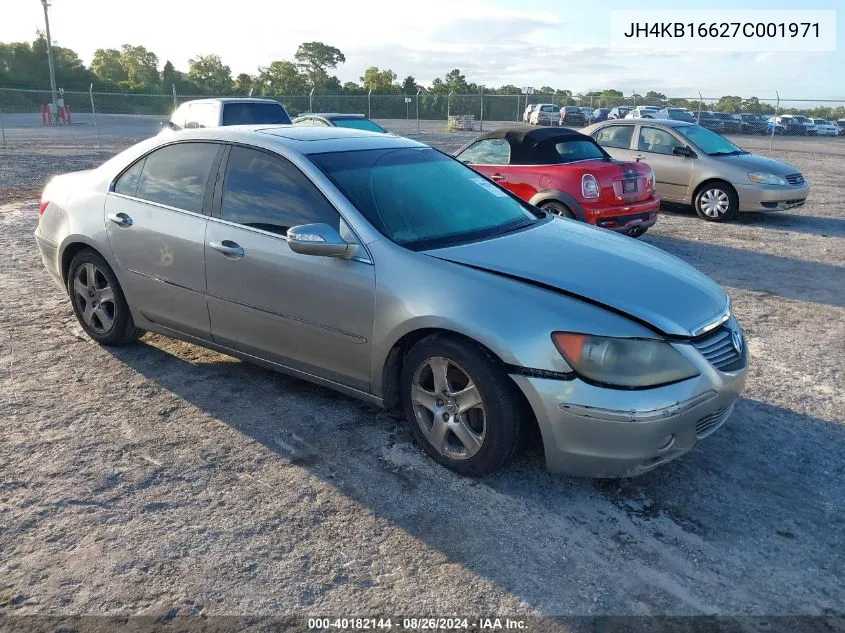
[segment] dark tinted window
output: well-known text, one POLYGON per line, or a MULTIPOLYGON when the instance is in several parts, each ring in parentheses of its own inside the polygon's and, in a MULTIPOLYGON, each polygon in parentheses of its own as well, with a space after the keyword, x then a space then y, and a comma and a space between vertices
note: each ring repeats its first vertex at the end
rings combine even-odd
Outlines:
POLYGON ((339 215, 308 178, 288 161, 264 152, 240 147, 233 147, 229 158, 222 199, 221 210, 221 219, 284 235, 289 228, 303 224, 326 223, 336 228, 339 226, 339 215))
POLYGON ((114 192, 127 195, 135 196, 139 180, 146 158, 142 158, 133 165, 120 176, 115 183, 114 192))
POLYGON ((485 139, 477 142, 472 145, 456 157, 461 161, 468 164, 497 165, 505 165, 509 163, 510 148, 509 143, 504 139, 485 139))
POLYGON ((283 106, 278 103, 248 102, 244 103, 224 103, 222 125, 261 124, 290 124, 291 120, 283 106))
POLYGON ((215 143, 178 143, 158 149, 147 156, 138 185, 136 194, 139 198, 194 212, 201 212, 206 186, 211 168, 219 148, 215 143))

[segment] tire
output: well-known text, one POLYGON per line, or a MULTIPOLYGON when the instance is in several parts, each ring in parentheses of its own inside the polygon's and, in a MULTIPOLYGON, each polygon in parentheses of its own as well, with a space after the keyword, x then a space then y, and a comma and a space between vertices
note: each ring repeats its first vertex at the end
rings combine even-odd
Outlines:
POLYGON ((515 385, 486 352, 476 345, 445 335, 432 335, 414 345, 404 359, 400 377, 400 387, 405 418, 416 441, 428 455, 445 467, 465 476, 483 476, 500 469, 512 458, 520 444, 522 429, 520 412, 523 406, 515 385))
POLYGON ((81 326, 91 339, 100 344, 109 346, 126 344, 134 341, 142 335, 143 331, 135 327, 127 302, 117 279, 109 265, 102 256, 92 249, 85 249, 78 253, 71 262, 68 274, 67 287, 74 313, 81 326))
POLYGON ((577 220, 576 216, 568 206, 560 202, 552 201, 543 204, 541 207, 543 210, 558 216, 567 218, 577 220))
POLYGON ((694 198, 694 207, 699 217, 707 221, 716 222, 724 222, 732 220, 738 215, 739 205, 738 195, 732 186, 722 181, 713 181, 700 187, 694 198))

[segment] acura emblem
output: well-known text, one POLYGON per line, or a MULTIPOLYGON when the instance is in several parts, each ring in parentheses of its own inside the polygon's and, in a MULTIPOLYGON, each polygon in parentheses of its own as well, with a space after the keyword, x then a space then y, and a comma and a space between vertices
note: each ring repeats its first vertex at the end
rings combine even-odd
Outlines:
POLYGON ((731 341, 733 346, 737 353, 741 355, 743 351, 743 338, 741 333, 736 330, 731 330, 731 341))

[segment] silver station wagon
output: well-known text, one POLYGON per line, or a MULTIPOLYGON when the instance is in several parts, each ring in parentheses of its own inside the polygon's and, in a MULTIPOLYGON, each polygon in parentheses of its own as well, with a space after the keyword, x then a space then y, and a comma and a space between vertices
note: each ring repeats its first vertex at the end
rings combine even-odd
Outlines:
POLYGON ((482 475, 502 467, 538 426, 549 470, 591 476, 630 476, 658 466, 688 451, 726 421, 745 382, 748 358, 742 330, 731 313, 728 296, 717 284, 680 260, 652 246, 544 212, 524 202, 456 160, 418 142, 392 135, 336 128, 235 126, 187 131, 143 141, 93 170, 57 176, 45 188, 36 238, 45 267, 68 296, 80 324, 91 338, 104 345, 129 344, 147 330, 182 339, 326 386, 403 413, 419 445, 439 463, 466 475, 482 475))

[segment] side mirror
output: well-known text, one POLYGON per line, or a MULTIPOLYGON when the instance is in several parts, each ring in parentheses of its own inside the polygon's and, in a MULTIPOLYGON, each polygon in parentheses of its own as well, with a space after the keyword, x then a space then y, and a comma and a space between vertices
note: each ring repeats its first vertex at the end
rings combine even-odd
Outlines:
POLYGON ((673 155, 691 158, 696 157, 695 152, 691 148, 687 146, 681 147, 673 147, 673 155))
POLYGON ((323 223, 316 223, 291 227, 287 232, 288 243, 291 250, 299 254, 332 257, 348 258, 353 256, 357 250, 356 245, 345 241, 337 229, 323 223))

